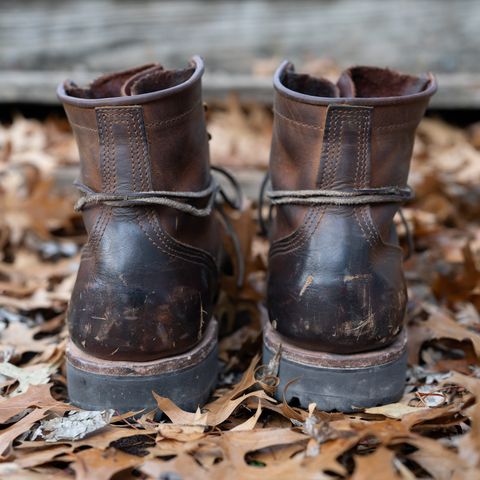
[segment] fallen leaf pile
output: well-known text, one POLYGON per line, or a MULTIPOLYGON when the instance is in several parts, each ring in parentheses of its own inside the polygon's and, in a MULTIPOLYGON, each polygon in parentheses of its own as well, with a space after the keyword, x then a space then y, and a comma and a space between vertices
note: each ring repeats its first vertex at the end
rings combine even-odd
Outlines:
MULTIPOLYGON (((165 417, 159 422, 153 412, 122 414, 114 411, 86 412, 69 405, 64 366, 65 312, 85 236, 80 217, 72 211, 75 193, 66 180, 77 167, 77 152, 64 119, 48 119, 44 123, 19 117, 0 131, 0 478, 19 479, 227 479, 330 479, 379 480, 424 478, 467 480, 480 477, 480 128, 460 129, 433 119, 425 119, 418 130, 410 182, 418 195, 403 211, 415 241, 414 253, 405 265, 408 284, 409 373, 403 398, 397 403, 348 414, 321 412, 312 403, 307 410, 273 400, 277 381, 268 366, 262 366, 259 355, 261 342, 259 305, 263 299, 268 245, 259 235, 253 207, 233 216, 247 260, 245 286, 238 290, 233 279, 226 278, 216 315, 221 319, 220 359, 222 370, 218 386, 207 405, 193 413, 183 411, 166 398, 155 397, 165 417)), ((266 168, 271 130, 271 113, 261 105, 240 105, 233 97, 229 102, 208 112, 213 161, 240 170, 266 168)), ((407 246, 405 226, 397 222, 402 245, 407 246)))

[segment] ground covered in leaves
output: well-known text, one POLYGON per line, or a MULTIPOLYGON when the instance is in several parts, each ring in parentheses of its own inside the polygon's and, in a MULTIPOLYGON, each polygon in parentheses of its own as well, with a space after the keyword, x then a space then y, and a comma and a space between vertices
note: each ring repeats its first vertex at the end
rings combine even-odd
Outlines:
MULTIPOLYGON (((275 378, 259 363, 260 335, 258 304, 262 301, 267 257, 267 242, 258 236, 253 207, 235 218, 247 260, 247 282, 240 292, 227 280, 219 307, 223 333, 220 343, 221 380, 209 404, 195 413, 183 412, 164 397, 156 399, 168 418, 158 423, 150 411, 137 418, 115 412, 83 412, 68 404, 64 368, 65 312, 85 236, 80 218, 71 209, 76 196, 69 183, 77 168, 77 153, 64 119, 41 122, 17 117, 12 124, 0 127, 0 435, 0 478, 19 479, 201 479, 248 478, 279 479, 429 479, 480 479, 480 184, 480 128, 459 129, 428 118, 419 127, 410 182, 417 192, 417 199, 404 210, 415 239, 415 252, 405 265, 409 289, 408 323, 410 368, 404 396, 399 403, 346 415, 317 411, 314 404, 305 410, 274 401, 275 378)), ((267 109, 254 105, 239 105, 233 101, 209 112, 213 161, 230 167, 241 175, 247 166, 260 171, 267 166, 272 117, 267 109)), ((398 226, 403 243, 405 232, 400 222, 398 226)))

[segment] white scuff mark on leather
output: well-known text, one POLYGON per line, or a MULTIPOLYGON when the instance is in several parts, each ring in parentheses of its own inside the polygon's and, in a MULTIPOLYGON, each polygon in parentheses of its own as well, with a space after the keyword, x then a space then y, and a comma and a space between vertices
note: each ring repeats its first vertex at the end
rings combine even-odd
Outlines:
POLYGON ((372 276, 369 274, 354 274, 352 275, 344 275, 343 279, 345 283, 346 282, 358 280, 368 279, 372 276))
POLYGON ((310 285, 312 284, 314 279, 312 275, 308 275, 304 284, 300 292, 299 296, 302 297, 305 292, 310 285))

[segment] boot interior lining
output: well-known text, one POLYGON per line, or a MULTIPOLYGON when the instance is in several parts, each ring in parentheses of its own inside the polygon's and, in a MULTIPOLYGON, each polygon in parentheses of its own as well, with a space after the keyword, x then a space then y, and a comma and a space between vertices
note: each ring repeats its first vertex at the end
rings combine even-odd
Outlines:
POLYGON ((350 68, 342 73, 336 86, 326 79, 304 74, 295 73, 292 67, 285 69, 280 79, 282 84, 291 90, 299 93, 313 96, 330 98, 334 97, 341 98, 375 98, 404 96, 423 92, 428 86, 430 81, 427 76, 413 76, 399 73, 392 70, 383 68, 358 66, 350 68))
POLYGON ((307 74, 299 74, 292 71, 285 71, 281 79, 282 84, 289 89, 303 94, 322 97, 330 97, 334 98, 339 96, 339 91, 336 85, 326 79, 314 77, 307 74))
POLYGON ((175 70, 164 70, 162 66, 158 64, 150 64, 125 71, 110 74, 100 77, 86 87, 80 87, 73 82, 67 81, 64 85, 65 91, 69 96, 87 99, 97 99, 118 97, 126 95, 135 95, 153 92, 163 90, 180 84, 186 82, 193 74, 196 68, 190 67, 185 69, 175 70), (129 88, 125 89, 127 83, 129 88))
POLYGON ((143 75, 139 75, 139 78, 131 86, 130 91, 132 95, 144 94, 166 89, 179 85, 185 82, 193 75, 195 68, 190 66, 189 68, 176 70, 170 70, 156 69, 143 75))
POLYGON ((96 99, 116 97, 121 96, 121 90, 123 85, 130 77, 155 66, 155 64, 148 64, 121 72, 117 72, 101 76, 95 80, 89 85, 85 87, 80 87, 73 82, 69 81, 65 82, 64 86, 66 94, 73 97, 88 99, 96 99))
POLYGON ((429 82, 428 78, 414 76, 403 74, 387 69, 372 67, 360 67, 351 68, 345 72, 352 80, 355 87, 355 97, 360 98, 388 97, 409 95, 421 92, 427 88, 429 82))

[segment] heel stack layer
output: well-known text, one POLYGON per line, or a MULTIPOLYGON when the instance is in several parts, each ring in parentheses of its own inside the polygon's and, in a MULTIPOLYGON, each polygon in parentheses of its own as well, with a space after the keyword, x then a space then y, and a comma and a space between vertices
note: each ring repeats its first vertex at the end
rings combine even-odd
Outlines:
POLYGON ((88 410, 96 410, 113 409, 119 412, 150 410, 156 409, 157 405, 152 393, 169 398, 182 409, 193 411, 206 402, 217 381, 218 362, 217 357, 217 336, 218 326, 216 320, 212 318, 200 343, 191 350, 182 354, 154 361, 144 362, 111 361, 96 358, 82 351, 69 340, 67 348, 67 382, 70 401, 75 405, 88 410))
POLYGON ((407 365, 406 332, 402 332, 392 344, 383 349, 369 352, 346 355, 339 355, 302 349, 290 343, 273 330, 268 320, 264 327, 263 362, 267 363, 280 351, 278 376, 280 380, 276 396, 281 401, 285 395, 287 402, 297 399, 301 406, 306 407, 311 403, 315 403, 320 410, 351 412, 365 408, 394 402, 400 399, 404 390, 407 365))

